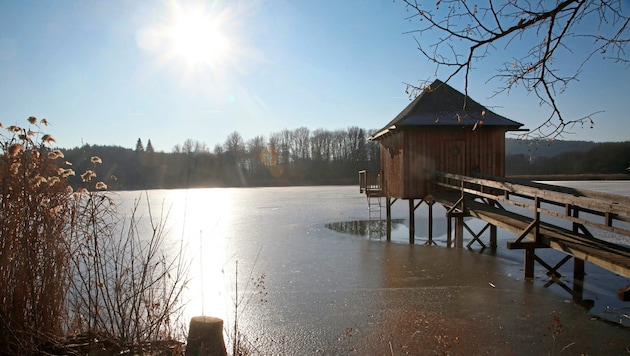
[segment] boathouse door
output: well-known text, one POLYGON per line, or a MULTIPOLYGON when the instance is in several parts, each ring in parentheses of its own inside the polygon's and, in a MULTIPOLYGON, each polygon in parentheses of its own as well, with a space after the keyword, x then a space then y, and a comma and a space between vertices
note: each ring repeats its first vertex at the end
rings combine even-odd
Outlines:
POLYGON ((442 171, 449 173, 458 174, 465 174, 465 140, 444 140, 443 143, 443 160, 440 165, 442 171))

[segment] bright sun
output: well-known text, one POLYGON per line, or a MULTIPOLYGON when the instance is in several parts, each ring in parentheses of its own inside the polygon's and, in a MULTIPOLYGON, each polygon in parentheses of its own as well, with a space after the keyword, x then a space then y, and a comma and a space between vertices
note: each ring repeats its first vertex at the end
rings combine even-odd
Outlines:
POLYGON ((169 32, 169 37, 172 42, 172 50, 174 55, 182 58, 189 64, 194 65, 203 64, 213 66, 224 60, 230 50, 229 42, 226 36, 221 31, 222 22, 220 17, 212 17, 200 10, 190 11, 179 10, 176 15, 175 22, 169 32))

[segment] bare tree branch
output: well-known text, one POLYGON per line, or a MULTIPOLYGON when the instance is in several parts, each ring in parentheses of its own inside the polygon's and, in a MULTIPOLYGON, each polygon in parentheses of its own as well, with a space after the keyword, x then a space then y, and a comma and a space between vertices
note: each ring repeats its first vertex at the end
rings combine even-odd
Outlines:
MULTIPOLYGON (((414 34, 420 52, 430 61, 436 65, 436 74, 442 67, 448 70, 446 82, 459 75, 463 75, 465 83, 464 93, 467 97, 471 73, 475 69, 474 64, 500 54, 498 48, 502 48, 507 54, 502 66, 496 69, 496 73, 488 76, 486 83, 497 79, 500 83, 493 94, 509 93, 512 89, 521 86, 538 97, 540 106, 549 107, 549 115, 539 126, 524 134, 522 138, 539 139, 552 139, 561 137, 574 128, 594 124, 593 118, 599 111, 576 117, 566 117, 557 99, 573 81, 577 81, 584 68, 592 58, 601 55, 603 59, 630 66, 630 58, 625 50, 630 40, 630 18, 627 10, 622 12, 622 0, 565 0, 552 2, 543 0, 527 1, 503 0, 488 0, 478 5, 465 0, 440 0, 428 3, 418 0, 403 0, 408 10, 413 11, 408 20, 418 20, 418 28, 407 33, 414 34), (574 63, 576 56, 583 56, 576 68, 567 67, 566 62, 574 63), (429 38, 429 43, 421 41, 425 36, 429 38), (572 61, 564 60, 571 55, 572 61)), ((416 86, 407 84, 407 90, 411 97, 420 92, 426 82, 416 86)))

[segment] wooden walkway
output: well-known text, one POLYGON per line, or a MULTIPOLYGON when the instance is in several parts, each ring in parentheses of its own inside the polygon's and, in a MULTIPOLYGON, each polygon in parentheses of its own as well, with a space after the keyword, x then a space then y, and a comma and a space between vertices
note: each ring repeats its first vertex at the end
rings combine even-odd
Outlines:
MULTIPOLYGON (((579 190, 539 183, 509 180, 496 177, 469 177, 434 171, 440 191, 433 195, 433 199, 446 207, 449 220, 449 237, 451 236, 450 225, 451 218, 457 219, 456 225, 455 240, 461 245, 464 224, 463 217, 468 216, 479 218, 494 226, 500 227, 517 234, 515 241, 506 244, 509 249, 522 249, 526 251, 525 271, 526 277, 533 277, 534 259, 548 269, 549 274, 559 276, 556 270, 573 256, 576 262, 575 278, 583 278, 583 262, 587 261, 625 277, 630 278, 630 247, 606 241, 596 237, 590 230, 605 231, 628 237, 630 242, 630 197, 616 195, 584 190, 579 190), (567 255, 558 265, 551 266, 536 256, 534 251, 538 248, 552 248, 567 255), (512 205, 510 209, 504 208, 508 205, 512 205)), ((472 242, 484 243, 480 240, 481 233, 476 234, 467 227, 474 237, 472 242)))

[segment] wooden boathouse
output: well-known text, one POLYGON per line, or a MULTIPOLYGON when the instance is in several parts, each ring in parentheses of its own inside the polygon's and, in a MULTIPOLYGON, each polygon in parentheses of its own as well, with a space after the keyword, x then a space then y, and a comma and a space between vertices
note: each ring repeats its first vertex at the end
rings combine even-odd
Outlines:
MULTIPOLYGON (((428 203, 431 214, 434 201, 432 196, 439 187, 434 184, 436 178, 432 172, 439 171, 468 176, 473 172, 496 176, 505 176, 505 132, 519 130, 522 124, 506 118, 495 113, 441 81, 437 80, 430 85, 390 122, 371 136, 370 140, 379 141, 381 172, 360 172, 361 192, 369 196, 380 195, 386 198, 387 219, 388 227, 391 220, 391 205, 399 199, 408 200, 410 215, 409 243, 414 243, 415 235, 414 211, 424 202, 428 203)), ((429 238, 432 239, 432 226, 429 226, 429 238)), ((391 229, 387 228, 389 240, 391 229)))
MULTIPOLYGON (((496 114, 443 82, 437 80, 422 91, 398 116, 368 138, 379 142, 381 171, 375 172, 359 171, 360 190, 370 199, 376 196, 385 198, 387 226, 387 239, 391 240, 391 206, 398 200, 409 200, 409 244, 415 243, 415 211, 423 202, 428 205, 428 244, 432 244, 433 216, 433 204, 438 203, 446 209, 447 225, 447 248, 454 242, 456 247, 463 248, 464 230, 472 236, 468 248, 475 242, 486 248, 480 237, 484 232, 489 231, 491 247, 496 248, 497 226, 517 234, 515 240, 507 244, 508 249, 521 249, 525 251, 525 278, 533 278, 534 261, 546 268, 551 279, 573 294, 576 300, 581 299, 581 288, 584 275, 584 261, 588 261, 630 279, 630 248, 597 239, 589 229, 596 229, 630 237, 630 198, 588 191, 578 191, 526 181, 510 181, 505 178, 505 132, 520 131, 522 124, 496 114), (574 261, 574 285, 572 291, 561 282, 557 270, 572 257, 574 261), (565 254, 565 258, 553 265, 536 256, 535 249, 552 248, 565 254), (465 223, 464 217, 476 217, 488 223, 477 233, 465 223), (550 224, 543 219, 562 219, 564 223, 550 224), (455 220, 454 237, 452 224, 455 220)), ((618 294, 622 300, 630 300, 630 286, 618 294)))

